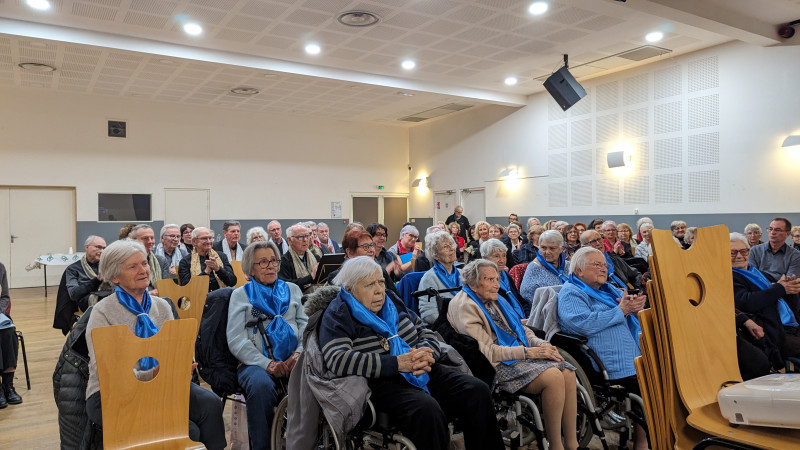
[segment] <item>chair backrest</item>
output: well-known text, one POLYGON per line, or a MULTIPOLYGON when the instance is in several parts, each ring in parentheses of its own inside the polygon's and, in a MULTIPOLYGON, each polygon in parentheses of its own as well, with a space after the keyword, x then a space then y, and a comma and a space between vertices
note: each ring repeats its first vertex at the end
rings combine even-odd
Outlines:
POLYGON ((204 276, 191 277, 190 282, 184 286, 177 285, 172 279, 163 279, 156 282, 156 287, 160 297, 168 297, 175 303, 180 319, 195 319, 198 327, 202 317, 205 301, 209 291, 208 277, 204 276))
POLYGON ((509 275, 512 278, 518 291, 520 289, 522 278, 523 280, 524 275, 529 263, 521 263, 523 264, 518 264, 509 269, 509 275))
POLYGON ((417 291, 422 278, 425 272, 410 272, 404 276, 397 285, 398 292, 406 307, 418 314, 419 314, 418 299, 411 296, 413 292, 417 291))
POLYGON ((166 448, 169 441, 176 442, 169 447, 177 448, 178 444, 191 446, 193 442, 188 439, 189 397, 194 338, 197 326, 195 320, 172 320, 166 322, 155 336, 145 339, 138 338, 124 325, 95 328, 92 332, 102 402, 103 432, 104 447, 108 449, 130 447, 149 444, 166 448), (154 357, 159 363, 159 372, 155 378, 147 382, 140 382, 132 373, 137 360, 146 356, 154 357))
POLYGON ((233 287, 237 288, 242 286, 246 284, 248 280, 244 273, 242 269, 241 261, 230 261, 234 273, 236 277, 237 281, 236 285, 233 287))

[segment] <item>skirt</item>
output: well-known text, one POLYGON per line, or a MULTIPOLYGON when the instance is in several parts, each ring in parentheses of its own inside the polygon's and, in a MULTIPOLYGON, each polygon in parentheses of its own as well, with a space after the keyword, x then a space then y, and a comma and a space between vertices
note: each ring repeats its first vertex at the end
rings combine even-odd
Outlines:
POLYGON ((17 364, 18 349, 19 345, 16 330, 14 327, 0 330, 0 373, 10 368, 15 368, 17 364))
POLYGON ((496 374, 494 380, 494 386, 505 392, 512 393, 516 393, 538 377, 541 373, 550 368, 555 367, 561 371, 566 370, 576 371, 575 367, 566 361, 557 361, 542 359, 529 359, 525 360, 518 360, 509 365, 501 363, 496 366, 496 374))

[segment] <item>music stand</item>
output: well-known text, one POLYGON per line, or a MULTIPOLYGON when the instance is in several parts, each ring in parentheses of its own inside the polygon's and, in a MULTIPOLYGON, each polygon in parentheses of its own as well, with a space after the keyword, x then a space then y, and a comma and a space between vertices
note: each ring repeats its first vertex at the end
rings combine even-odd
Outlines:
POLYGON ((314 284, 319 285, 326 283, 328 279, 329 274, 339 269, 344 262, 345 258, 345 253, 334 253, 332 254, 323 254, 319 262, 313 280, 314 284))

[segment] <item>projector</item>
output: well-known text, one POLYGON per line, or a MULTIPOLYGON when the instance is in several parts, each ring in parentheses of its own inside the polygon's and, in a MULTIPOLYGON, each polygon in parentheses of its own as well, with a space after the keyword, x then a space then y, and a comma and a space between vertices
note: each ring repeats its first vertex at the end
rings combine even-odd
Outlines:
POLYGON ((718 394, 718 401, 721 413, 733 425, 750 425, 771 427, 800 429, 800 374, 772 374, 740 383, 721 389, 718 394))

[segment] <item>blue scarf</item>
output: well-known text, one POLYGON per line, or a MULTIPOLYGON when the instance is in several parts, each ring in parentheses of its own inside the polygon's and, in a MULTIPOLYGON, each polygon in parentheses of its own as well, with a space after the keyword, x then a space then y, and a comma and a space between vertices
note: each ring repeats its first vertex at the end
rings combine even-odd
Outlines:
POLYGON ((500 286, 512 301, 510 302, 515 311, 520 317, 520 318, 524 318, 525 316, 521 308, 519 301, 515 296, 512 291, 509 278, 505 270, 500 270, 500 286))
MULTIPOLYGON (((141 304, 131 295, 117 285, 115 292, 118 300, 120 304, 133 314, 137 316, 135 334, 138 338, 148 338, 156 334, 159 330, 158 328, 149 316, 152 303, 149 293, 145 290, 143 300, 141 304)), ((158 365, 158 361, 154 358, 150 357, 146 357, 139 360, 140 369, 144 371, 150 370, 158 365)))
POLYGON ((546 261, 541 252, 537 252, 536 259, 539 261, 540 265, 550 272, 558 276, 562 284, 568 279, 563 272, 564 271, 566 258, 563 252, 559 255, 558 266, 560 270, 556 269, 552 264, 546 261))
MULTIPOLYGON (((397 356, 405 354, 410 351, 410 347, 398 334, 398 311, 390 298, 386 296, 384 304, 378 315, 369 310, 349 293, 344 289, 340 289, 340 297, 348 306, 354 319, 373 330, 377 334, 388 340, 391 356, 397 356)), ((429 392, 426 386, 429 380, 429 375, 426 373, 416 376, 409 372, 401 372, 401 374, 411 385, 429 392)))
POLYGON ((434 272, 441 281, 448 289, 453 288, 460 287, 461 285, 460 273, 453 265, 452 269, 452 273, 448 274, 442 263, 436 262, 433 268, 434 272))
MULTIPOLYGON (((244 290, 252 306, 267 315, 273 317, 265 329, 266 334, 269 345, 272 349, 272 356, 275 360, 284 361, 296 350, 298 343, 297 337, 295 332, 282 316, 288 309, 291 296, 289 286, 283 280, 277 279, 272 287, 261 284, 251 278, 251 281, 244 285, 244 290)), ((270 357, 268 351, 262 339, 262 351, 265 356, 270 357)), ((258 329, 254 326, 253 334, 258 333, 258 329)))
MULTIPOLYGON (((619 303, 617 299, 620 293, 615 287, 608 283, 604 283, 599 290, 589 286, 572 273, 568 281, 579 288, 590 297, 611 308, 619 307, 619 303)), ((628 314, 626 317, 627 326, 634 339, 638 349, 639 345, 638 335, 642 332, 638 319, 632 314, 628 314)))
POLYGON ((615 269, 614 264, 607 252, 603 253, 607 264, 607 268, 608 278, 616 284, 617 284, 620 289, 627 290, 627 284, 614 274, 615 269))
MULTIPOLYGON (((763 274, 752 265, 748 263, 748 269, 744 269, 732 268, 733 272, 737 273, 743 276, 762 290, 769 288, 771 284, 763 274)), ((778 310, 781 321, 784 326, 789 326, 796 327, 800 326, 796 320, 789 306, 783 298, 779 298, 776 305, 778 310)))
MULTIPOLYGON (((521 318, 508 303, 503 297, 497 297, 497 304, 506 321, 511 329, 515 332, 516 336, 511 335, 497 326, 483 303, 469 287, 464 286, 463 290, 479 307, 483 312, 497 338, 499 344, 508 347, 522 346, 527 347, 527 339, 524 328, 521 322, 521 318)), ((509 365, 513 364, 516 360, 510 360, 501 362, 504 364, 509 365)))

